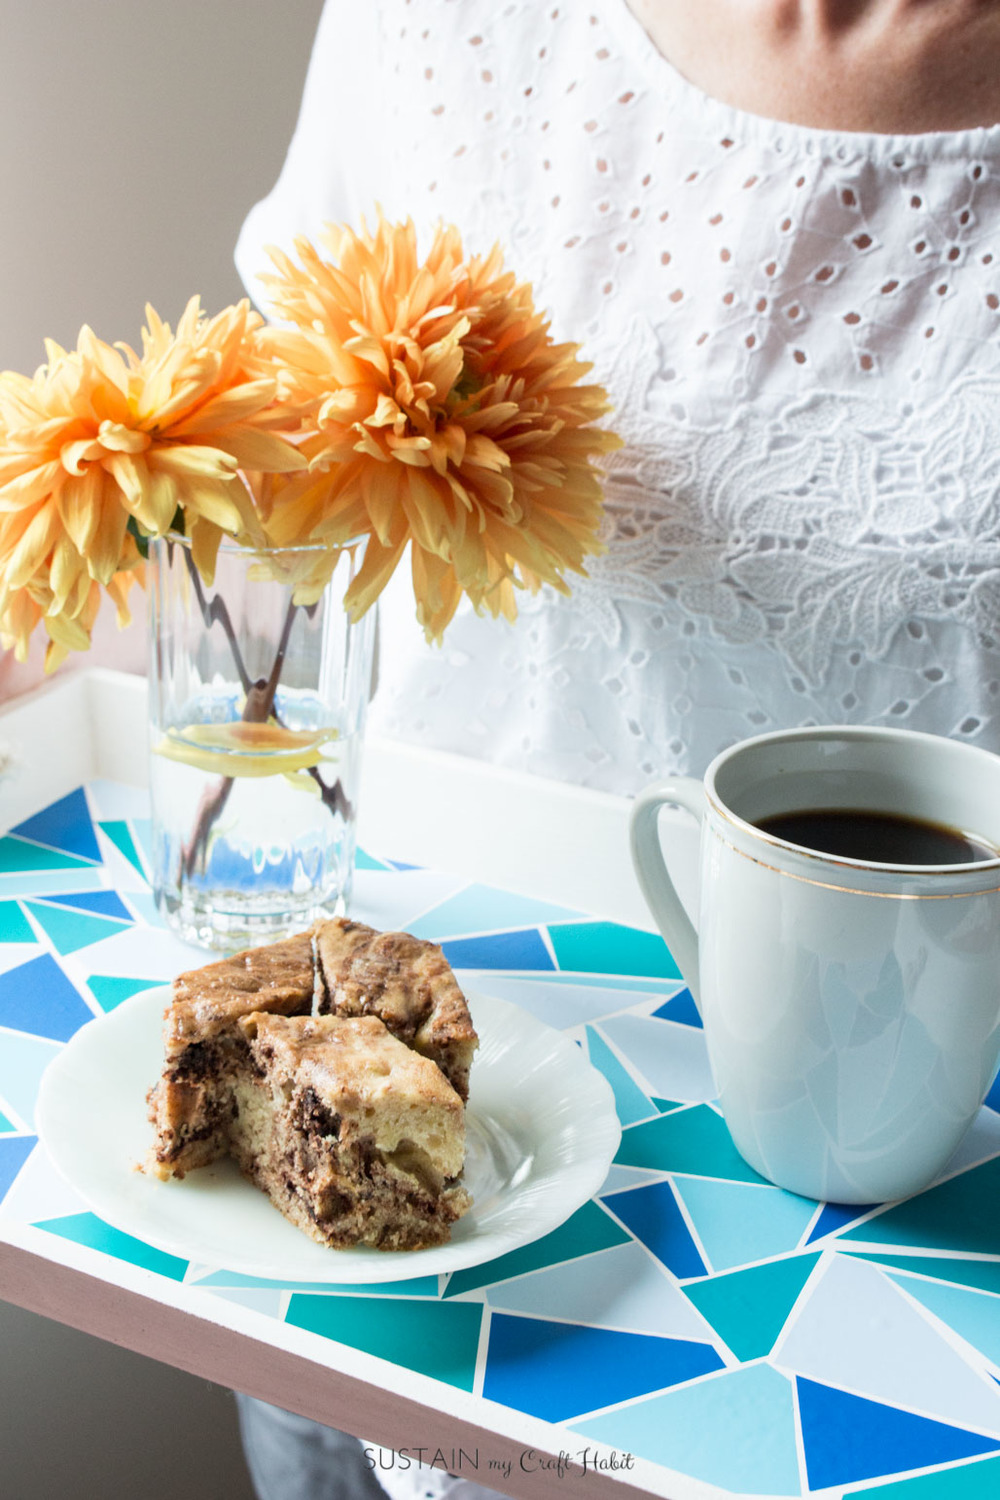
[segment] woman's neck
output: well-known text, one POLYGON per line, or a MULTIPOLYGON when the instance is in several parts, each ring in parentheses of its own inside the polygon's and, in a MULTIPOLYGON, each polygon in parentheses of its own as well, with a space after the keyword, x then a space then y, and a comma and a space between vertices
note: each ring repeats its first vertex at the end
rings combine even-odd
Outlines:
POLYGON ((894 134, 957 129, 1000 122, 1000 0, 697 0, 625 0, 658 49, 687 79, 710 95, 752 113, 813 127, 894 134))

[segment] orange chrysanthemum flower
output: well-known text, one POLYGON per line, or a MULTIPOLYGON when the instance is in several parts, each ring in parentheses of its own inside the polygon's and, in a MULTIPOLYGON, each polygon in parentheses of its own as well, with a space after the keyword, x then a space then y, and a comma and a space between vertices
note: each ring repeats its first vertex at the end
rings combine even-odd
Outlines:
POLYGON ((221 534, 231 532, 249 545, 263 539, 254 506, 237 472, 244 466, 273 473, 301 468, 304 462, 294 446, 272 431, 276 380, 262 372, 255 348, 262 322, 245 301, 208 320, 194 299, 188 304, 175 333, 148 307, 141 357, 124 345, 110 347, 85 327, 73 352, 47 342, 48 361, 30 378, 7 372, 0 374, 0 639, 24 656, 31 631, 42 621, 52 641, 45 662, 50 669, 69 649, 86 649, 103 585, 117 601, 120 622, 127 620, 126 594, 142 562, 135 538, 165 534, 181 507, 198 569, 210 579, 221 534))
POLYGON ((321 540, 336 548, 358 535, 367 535, 364 561, 346 602, 356 617, 376 599, 409 545, 418 616, 429 638, 439 639, 465 592, 477 609, 515 618, 515 589, 549 584, 566 593, 565 572, 583 573, 585 556, 603 550, 597 534, 603 505, 596 460, 619 441, 595 423, 609 408, 602 388, 579 383, 590 367, 577 359, 577 345, 554 343, 527 287, 503 269, 499 251, 466 262, 457 230, 440 226, 426 260, 419 262, 413 224, 390 225, 380 216, 375 233, 330 226, 323 240, 332 258, 326 261, 306 239, 295 241, 300 265, 272 250, 277 273, 265 277, 276 314, 296 327, 264 330, 260 342, 280 371, 282 399, 314 428, 300 445, 310 471, 277 479, 268 490, 266 531, 278 546, 321 540))

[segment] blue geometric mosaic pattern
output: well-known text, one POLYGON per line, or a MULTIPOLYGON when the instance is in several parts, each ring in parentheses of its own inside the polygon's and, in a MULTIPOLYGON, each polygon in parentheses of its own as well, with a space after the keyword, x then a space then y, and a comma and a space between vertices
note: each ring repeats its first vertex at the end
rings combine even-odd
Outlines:
MULTIPOLYGON (((883 1500, 983 1500, 1000 1492, 1000 1084, 940 1183, 901 1205, 819 1206, 766 1184, 736 1153, 714 1101, 698 1015, 670 954, 650 934, 428 870, 400 866, 387 850, 359 857, 354 915, 382 927, 413 927, 487 988, 565 1031, 609 1080, 623 1126, 622 1145, 603 1191, 548 1236, 488 1264, 437 1277, 362 1287, 278 1283, 186 1261, 111 1227, 85 1208, 36 1148, 32 1112, 46 1065, 83 1024, 190 964, 191 955, 162 928, 148 888, 149 812, 136 790, 95 781, 0 835, 0 1215, 78 1246, 81 1257, 108 1257, 284 1320, 319 1342, 332 1339, 554 1424, 552 1451, 598 1441, 689 1476, 716 1495, 876 1496, 883 1500)), ((670 1491, 685 1500, 682 1478, 670 1491)))

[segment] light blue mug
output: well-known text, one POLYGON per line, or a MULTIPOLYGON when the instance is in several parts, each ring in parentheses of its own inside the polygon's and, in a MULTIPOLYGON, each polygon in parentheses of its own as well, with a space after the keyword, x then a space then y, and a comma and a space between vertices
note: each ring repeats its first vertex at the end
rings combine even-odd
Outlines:
POLYGON ((645 898, 700 1007, 721 1107, 739 1152, 758 1172, 781 1187, 818 1199, 858 1204, 913 1195, 938 1177, 982 1106, 1000 1058, 1000 758, 974 746, 905 730, 822 727, 763 735, 740 743, 715 758, 702 783, 682 777, 651 786, 636 799, 631 822, 633 860, 645 898), (985 857, 930 865, 851 857, 805 847, 758 826, 782 815, 823 809, 888 814, 978 836, 985 857), (696 929, 682 905, 665 865, 658 832, 658 811, 667 804, 688 809, 702 826, 700 898, 696 929))

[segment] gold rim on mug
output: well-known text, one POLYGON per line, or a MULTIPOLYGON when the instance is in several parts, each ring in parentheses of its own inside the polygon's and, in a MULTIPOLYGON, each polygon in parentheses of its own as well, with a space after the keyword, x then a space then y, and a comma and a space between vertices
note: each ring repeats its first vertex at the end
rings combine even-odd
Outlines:
MULTIPOLYGON (((970 898, 1000 892, 1000 885, 976 890, 935 894, 930 893, 882 892, 859 889, 817 879, 781 868, 745 851, 721 835, 717 830, 711 829, 712 834, 726 848, 762 868, 790 879, 813 886, 858 896, 879 899, 915 901, 938 901, 970 898)), ((934 868, 942 872, 953 873, 957 870, 973 870, 980 866, 1000 864, 999 860, 979 862, 963 866, 944 866, 934 867, 880 865, 873 863, 867 866, 851 861, 847 867, 855 869, 869 869, 878 874, 896 871, 909 874, 928 874, 934 868)), ((788 848, 809 858, 823 860, 830 857, 776 839, 757 830, 752 830, 755 835, 779 847, 788 848)), ((710 806, 726 821, 736 826, 752 827, 725 813, 715 801, 709 798, 710 806)))

